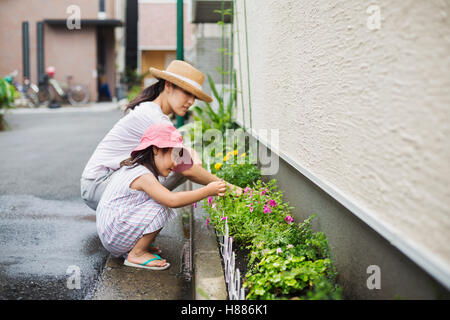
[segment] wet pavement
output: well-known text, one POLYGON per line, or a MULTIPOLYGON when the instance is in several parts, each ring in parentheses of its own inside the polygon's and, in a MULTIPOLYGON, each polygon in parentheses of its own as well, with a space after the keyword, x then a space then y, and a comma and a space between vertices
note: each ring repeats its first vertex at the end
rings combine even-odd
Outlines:
POLYGON ((112 126, 123 115, 122 111, 103 105, 99 108, 67 109, 62 108, 57 112, 34 110, 13 113, 6 116, 11 129, 0 134, 0 299, 88 299, 92 298, 96 283, 108 256, 97 236, 95 222, 95 212, 87 207, 79 196, 79 179, 84 166, 98 143, 112 126))

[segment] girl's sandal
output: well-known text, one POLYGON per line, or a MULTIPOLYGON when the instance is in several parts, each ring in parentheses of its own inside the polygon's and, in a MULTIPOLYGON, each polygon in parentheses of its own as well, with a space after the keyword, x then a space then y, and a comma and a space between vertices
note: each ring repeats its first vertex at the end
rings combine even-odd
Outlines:
POLYGON ((149 259, 149 260, 141 264, 135 264, 130 262, 126 259, 125 258, 124 265, 138 268, 142 268, 147 269, 159 271, 168 269, 170 267, 170 263, 166 262, 166 264, 165 265, 160 267, 158 266, 147 266, 148 263, 155 260, 162 260, 162 258, 156 254, 153 254, 157 257, 155 258, 149 259))

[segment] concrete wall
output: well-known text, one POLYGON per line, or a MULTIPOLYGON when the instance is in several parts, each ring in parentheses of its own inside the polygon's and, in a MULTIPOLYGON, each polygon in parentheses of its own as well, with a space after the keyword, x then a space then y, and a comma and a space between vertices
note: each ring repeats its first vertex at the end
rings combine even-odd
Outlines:
MULTIPOLYGON (((308 172, 354 208, 365 216, 365 222, 372 221, 379 232, 421 266, 448 284, 450 276, 450 249, 449 245, 450 215, 448 206, 450 198, 449 179, 450 146, 447 139, 450 133, 450 78, 447 73, 450 68, 450 4, 446 1, 375 1, 371 2, 353 1, 272 1, 245 2, 248 30, 249 78, 246 65, 245 22, 243 0, 236 0, 242 63, 241 70, 236 58, 235 65, 242 73, 246 117, 249 113, 247 81, 250 80, 253 129, 280 129, 279 151, 308 172), (377 26, 377 11, 381 19, 377 26)), ((342 224, 342 235, 331 238, 337 248, 349 234, 357 244, 368 239, 362 228, 357 232, 342 224)), ((366 251, 356 250, 357 255, 341 266, 341 273, 350 277, 345 269, 364 258, 366 251)), ((241 106, 238 106, 238 119, 242 122, 241 106)), ((321 216, 320 224, 329 223, 321 216)), ((289 185, 295 185, 296 181, 291 178, 289 185)), ((384 248, 376 256, 382 258, 384 248)), ((398 272, 402 272, 402 266, 397 264, 398 272)), ((366 260, 359 267, 367 266, 366 260)), ((392 297, 392 290, 385 298, 392 297)))
POLYGON ((312 224, 314 231, 321 231, 326 234, 330 248, 332 260, 338 271, 338 283, 343 287, 344 299, 450 299, 449 291, 419 266, 408 258, 403 253, 337 201, 284 160, 280 158, 279 169, 276 174, 264 177, 264 180, 276 179, 279 189, 283 191, 284 197, 294 207, 293 211, 296 222, 300 222, 314 214, 318 214, 312 224), (369 289, 367 282, 372 273, 367 272, 368 267, 374 265, 380 267, 380 289, 369 289))

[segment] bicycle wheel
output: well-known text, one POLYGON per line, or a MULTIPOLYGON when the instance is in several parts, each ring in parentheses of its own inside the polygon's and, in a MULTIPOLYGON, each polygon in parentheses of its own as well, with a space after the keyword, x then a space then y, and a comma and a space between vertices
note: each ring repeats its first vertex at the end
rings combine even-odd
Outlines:
POLYGON ((70 87, 68 92, 67 95, 68 100, 73 106, 87 103, 89 100, 89 91, 87 87, 83 85, 79 84, 77 84, 70 87))

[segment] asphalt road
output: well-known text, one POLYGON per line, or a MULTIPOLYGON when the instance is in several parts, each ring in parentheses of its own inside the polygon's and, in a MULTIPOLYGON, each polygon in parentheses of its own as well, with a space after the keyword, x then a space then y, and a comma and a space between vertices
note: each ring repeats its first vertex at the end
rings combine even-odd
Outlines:
POLYGON ((10 114, 5 117, 11 127, 9 131, 0 132, 0 299, 89 299, 108 255, 97 237, 95 222, 95 212, 86 206, 80 197, 79 182, 82 170, 97 144, 122 115, 123 111, 98 108, 99 112, 92 112, 95 108, 64 112, 63 108, 55 112, 47 110, 10 114))

